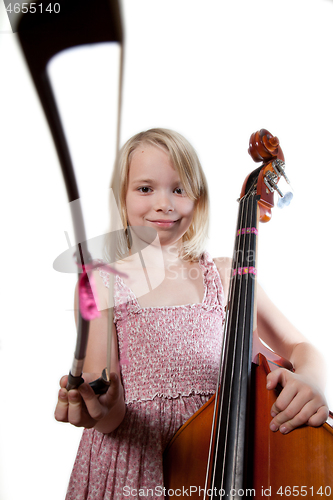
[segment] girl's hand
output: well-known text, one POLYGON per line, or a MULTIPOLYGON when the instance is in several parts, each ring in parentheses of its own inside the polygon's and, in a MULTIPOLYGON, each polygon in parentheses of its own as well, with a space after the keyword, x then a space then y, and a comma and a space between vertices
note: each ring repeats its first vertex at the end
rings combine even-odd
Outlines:
POLYGON ((92 374, 82 374, 85 381, 78 389, 67 391, 66 387, 68 376, 64 376, 60 381, 60 388, 58 396, 58 402, 55 411, 55 420, 62 422, 68 422, 75 426, 80 427, 90 428, 94 427, 104 433, 110 432, 116 428, 121 422, 125 413, 125 408, 122 385, 117 374, 111 372, 110 377, 111 384, 105 395, 97 396, 87 382, 94 380, 99 377, 92 374))
POLYGON ((270 430, 275 431, 280 430, 281 433, 285 434, 304 424, 316 427, 322 425, 328 417, 329 412, 326 400, 324 395, 318 387, 308 380, 302 375, 297 374, 283 368, 280 368, 270 373, 267 377, 267 389, 274 389, 279 383, 283 388, 271 410, 271 414, 273 418, 270 424, 270 430))

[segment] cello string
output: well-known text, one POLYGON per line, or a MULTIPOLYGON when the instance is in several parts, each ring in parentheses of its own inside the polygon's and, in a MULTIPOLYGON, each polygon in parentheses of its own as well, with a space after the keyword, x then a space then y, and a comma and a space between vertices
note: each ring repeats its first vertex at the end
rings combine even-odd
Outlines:
MULTIPOLYGON (((250 280, 252 277, 249 272, 251 260, 251 256, 254 255, 253 251, 256 244, 255 235, 247 228, 257 227, 256 215, 257 211, 257 201, 252 195, 256 193, 251 190, 247 199, 247 221, 241 232, 245 234, 242 240, 243 260, 243 265, 239 272, 242 291, 240 294, 242 298, 241 311, 243 322, 238 325, 238 337, 241 347, 238 351, 237 356, 240 356, 238 369, 239 383, 238 388, 239 392, 236 402, 237 411, 233 415, 233 420, 237 420, 236 425, 235 440, 236 446, 233 447, 234 453, 234 464, 239 463, 237 457, 245 456, 246 448, 246 430, 247 420, 245 417, 245 423, 241 421, 248 412, 248 384, 247 384, 252 355, 251 343, 251 333, 249 329, 252 319, 247 316, 250 306, 252 312, 252 300, 251 296, 253 288, 253 284, 250 280), (244 374, 246 375, 245 379, 246 387, 244 387, 244 374), (246 398, 244 402, 244 395, 246 398)), ((231 476, 232 480, 230 487, 236 489, 244 487, 244 479, 245 469, 233 471, 231 476)), ((242 463, 246 463, 243 458, 242 463)), ((256 266, 254 261, 253 266, 256 266)), ((255 273, 253 276, 255 280, 255 273)))
MULTIPOLYGON (((215 483, 215 477, 219 451, 219 438, 221 427, 221 411, 222 403, 226 408, 226 413, 228 414, 222 417, 226 419, 225 436, 227 437, 228 430, 229 424, 228 426, 230 412, 231 398, 230 385, 228 394, 226 394, 225 384, 227 372, 227 364, 222 362, 227 360, 226 354, 231 348, 233 352, 227 357, 233 361, 229 365, 231 364, 231 373, 230 380, 233 380, 234 361, 235 353, 235 341, 232 347, 231 330, 231 326, 232 322, 229 313, 228 316, 228 324, 225 332, 225 336, 227 351, 224 352, 221 360, 223 372, 222 371, 223 377, 219 394, 224 395, 224 399, 219 398, 219 403, 220 417, 217 426, 215 455, 214 458, 213 480, 215 483)), ((236 295, 236 282, 234 274, 234 270, 239 268, 239 259, 241 254, 240 249, 242 241, 242 238, 237 238, 237 231, 236 232, 236 239, 234 248, 233 263, 230 282, 228 306, 228 313, 230 310, 235 311, 235 301, 238 300, 239 304, 239 291, 237 299, 236 295)), ((245 204, 243 199, 240 203, 240 207, 238 221, 237 230, 243 226, 245 204)), ((227 443, 227 439, 223 442, 224 448, 224 452, 222 456, 225 457, 227 443)), ((225 473, 225 459, 222 465, 222 480, 225 473)), ((238 306, 237 308, 236 324, 238 322, 238 306)))
MULTIPOLYGON (((242 290, 242 301, 240 314, 242 315, 242 322, 240 323, 239 336, 240 348, 238 352, 239 360, 238 373, 239 381, 243 380, 244 370, 247 372, 248 361, 244 355, 248 355, 247 350, 247 340, 248 342, 246 317, 247 309, 252 304, 248 304, 249 296, 248 296, 251 284, 250 281, 250 276, 248 272, 243 274, 244 267, 249 269, 249 264, 248 260, 251 250, 251 233, 247 234, 247 228, 252 226, 254 207, 253 198, 249 196, 247 200, 247 214, 243 242, 243 257, 240 277, 242 290)), ((243 384, 239 384, 239 392, 237 400, 236 425, 236 445, 234 451, 235 459, 238 454, 242 453, 245 448, 245 429, 243 429, 241 419, 244 418, 243 407, 244 403, 243 384)), ((231 485, 236 489, 243 486, 244 471, 242 469, 241 474, 236 470, 234 477, 241 478, 238 484, 231 485)), ((246 390, 245 395, 248 394, 246 390)))
MULTIPOLYGON (((236 351, 238 351, 238 345, 241 340, 242 344, 242 332, 240 331, 241 321, 241 316, 244 310, 244 306, 242 303, 242 298, 244 287, 244 279, 241 271, 244 266, 244 262, 246 239, 246 232, 244 235, 242 229, 247 226, 247 222, 249 217, 249 199, 246 195, 244 202, 244 206, 242 222, 238 229, 239 233, 238 240, 238 251, 236 265, 233 272, 235 280, 238 280, 238 293, 236 315, 236 321, 234 334, 235 336, 232 359, 232 383, 229 390, 229 414, 230 412, 230 406, 231 402, 233 381, 234 381, 237 374, 240 378, 240 373, 236 373, 236 351)), ((238 422, 239 420, 239 406, 240 402, 238 397, 236 417, 236 430, 239 426, 238 422)), ((220 491, 220 499, 223 491, 223 486, 224 474, 221 478, 220 491)), ((236 466, 235 457, 235 453, 233 453, 233 471, 236 466)), ((230 416, 228 414, 228 424, 230 420, 230 416)), ((228 440, 228 435, 226 432, 226 440, 228 440)), ((234 446, 233 448, 234 452, 236 449, 234 446)), ((240 363, 242 358, 242 351, 241 356, 240 363)), ((240 372, 241 372, 241 363, 240 365, 240 372)), ((234 484, 231 485, 233 488, 234 484)))
MULTIPOLYGON (((230 284, 227 307, 224 334, 224 344, 222 348, 222 352, 220 362, 220 367, 216 394, 221 394, 224 392, 225 380, 225 371, 223 374, 221 367, 222 361, 226 359, 225 353, 229 350, 231 321, 230 320, 230 311, 236 299, 236 293, 235 280, 233 275, 235 271, 232 271, 244 266, 240 266, 240 260, 241 253, 240 251, 241 245, 244 245, 244 240, 242 237, 242 231, 240 231, 240 238, 236 238, 234 249, 233 263, 233 267, 231 270, 231 275, 230 284), (221 382, 221 388, 218 392, 220 380, 221 382)), ((220 410, 222 403, 221 398, 216 398, 215 402, 213 420, 211 437, 209 449, 209 454, 208 467, 206 472, 205 495, 207 490, 209 472, 210 460, 212 453, 212 440, 217 414, 217 402, 220 410)), ((237 230, 241 230, 244 225, 244 210, 245 200, 249 197, 245 195, 241 201, 240 199, 240 205, 237 230)), ((218 439, 216 439, 217 445, 213 459, 212 472, 211 481, 215 481, 216 468, 218 451, 218 439)), ((220 415, 215 435, 220 436, 221 417, 220 415)), ((228 414, 230 414, 230 393, 229 395, 227 409, 228 414)), ((255 187, 256 179, 254 179, 248 193, 255 187)), ((240 289, 237 295, 240 296, 240 289)), ((239 320, 239 317, 237 317, 237 324, 239 320)), ((223 463, 223 468, 226 466, 223 463)))
MULTIPOLYGON (((239 281, 238 300, 238 304, 241 304, 241 298, 244 293, 244 277, 242 272, 243 264, 245 263, 244 256, 246 255, 250 242, 246 231, 242 231, 242 227, 244 227, 244 220, 245 222, 245 227, 249 226, 253 215, 253 205, 250 201, 250 197, 246 197, 246 202, 244 201, 243 213, 241 219, 241 223, 238 227, 239 238, 238 239, 238 244, 234 246, 237 250, 237 257, 234 261, 235 263, 233 273, 233 279, 235 275, 239 281), (249 204, 252 210, 249 213, 249 204), (239 275, 237 270, 241 270, 239 275)), ((237 314, 235 332, 238 332, 239 328, 240 316, 241 307, 237 307, 237 314)), ((235 364, 235 352, 238 342, 238 338, 234 341, 233 356, 233 368, 235 364)), ((228 405, 228 411, 230 415, 231 392, 229 392, 228 405)), ((247 287, 248 279, 245 278, 245 301, 247 297, 247 287)), ((234 285, 233 290, 233 297, 235 300, 236 289, 234 285)), ((244 345, 244 340, 241 336, 241 344, 244 345)), ((221 480, 223 482, 224 475, 224 471, 221 480)), ((223 491, 221 483, 220 491, 223 491)), ((244 335, 244 325, 243 327, 243 337, 244 335)), ((234 377, 234 373, 232 373, 232 377, 234 377)), ((235 285, 234 280, 233 283, 235 285)), ((227 439, 227 432, 226 437, 227 439)))
MULTIPOLYGON (((214 484, 216 471, 219 439, 221 423, 221 415, 216 425, 217 413, 217 408, 220 415, 222 402, 221 396, 225 389, 225 377, 223 371, 225 364, 223 361, 227 358, 226 354, 229 350, 230 330, 230 309, 232 309, 235 297, 234 287, 233 270, 237 263, 234 257, 239 254, 236 250, 238 242, 235 238, 234 249, 234 253, 232 263, 232 267, 230 271, 230 284, 229 288, 224 329, 223 342, 220 360, 219 373, 217 381, 215 405, 214 406, 214 412, 212 424, 211 437, 209 449, 209 455, 207 464, 205 485, 204 494, 204 500, 205 500, 210 472, 212 470, 210 480, 212 485, 214 484), (216 445, 214 451, 214 456, 211 463, 212 448, 213 446, 213 438, 214 436, 216 445)), ((239 226, 240 228, 243 215, 243 202, 241 199, 238 214, 237 230, 239 226)))

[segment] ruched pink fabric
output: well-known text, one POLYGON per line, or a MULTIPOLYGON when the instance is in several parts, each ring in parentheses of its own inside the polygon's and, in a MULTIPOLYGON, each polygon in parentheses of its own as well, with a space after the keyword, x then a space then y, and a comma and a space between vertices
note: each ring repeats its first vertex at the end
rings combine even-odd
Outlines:
MULTIPOLYGON (((215 264, 205 253, 200 261, 203 274, 205 293, 202 303, 176 306, 141 308, 136 297, 118 275, 115 282, 115 312, 114 317, 118 338, 121 369, 127 408, 123 422, 115 431, 106 435, 92 429, 84 430, 71 477, 66 500, 115 500, 147 498, 158 499, 163 497, 163 470, 162 457, 164 449, 177 430, 206 402, 216 389, 221 348, 224 317, 224 297, 221 281, 215 264)), ((108 287, 108 274, 100 270, 104 283, 108 287)))

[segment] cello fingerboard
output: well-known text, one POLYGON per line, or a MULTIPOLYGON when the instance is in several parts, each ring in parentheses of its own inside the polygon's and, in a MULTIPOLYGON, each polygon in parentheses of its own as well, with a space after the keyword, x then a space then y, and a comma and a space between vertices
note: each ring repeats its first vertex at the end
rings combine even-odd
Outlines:
POLYGON ((252 353, 252 334, 254 327, 256 275, 257 241, 258 229, 258 196, 251 194, 240 200, 232 269, 232 273, 225 328, 218 396, 217 400, 214 448, 211 452, 210 476, 207 487, 213 491, 228 491, 242 489, 247 472, 244 468, 247 446, 246 438, 249 421, 249 407, 252 353))

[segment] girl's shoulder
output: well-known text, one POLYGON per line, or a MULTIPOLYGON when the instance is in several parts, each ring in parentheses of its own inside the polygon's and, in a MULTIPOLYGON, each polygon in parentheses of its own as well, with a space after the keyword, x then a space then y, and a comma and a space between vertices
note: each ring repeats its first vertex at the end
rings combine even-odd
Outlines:
POLYGON ((232 259, 229 257, 217 257, 219 258, 214 258, 212 259, 218 269, 227 269, 231 270, 232 264, 232 259))
POLYGON ((221 257, 217 258, 213 258, 213 262, 214 262, 219 273, 224 291, 224 294, 226 298, 228 295, 229 285, 232 266, 232 259, 229 257, 221 257))

